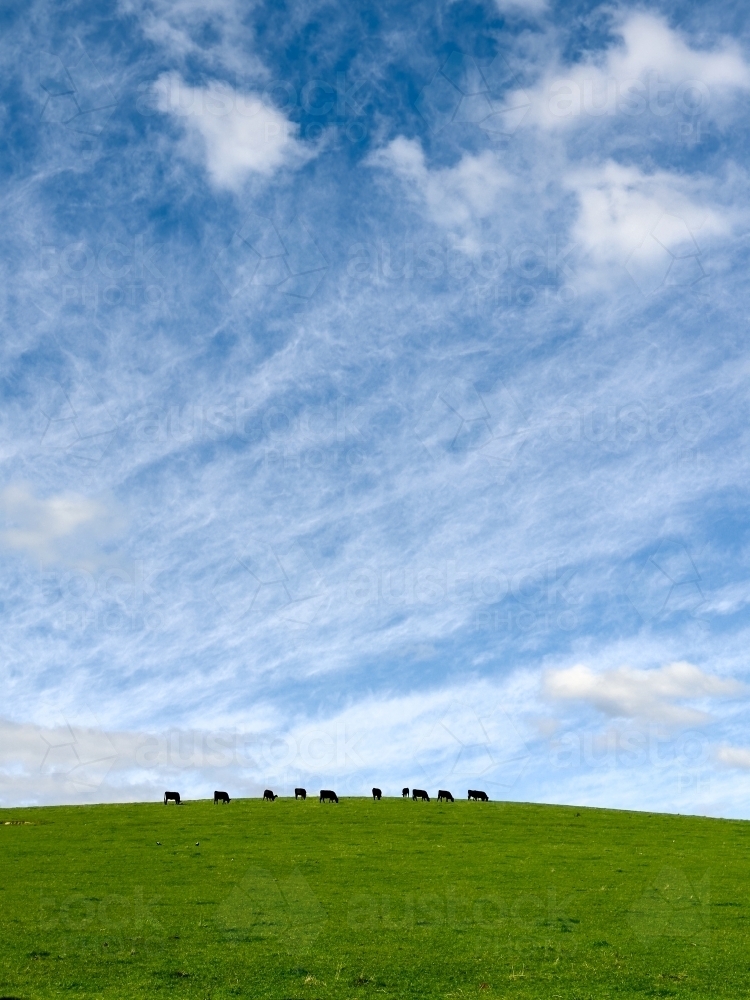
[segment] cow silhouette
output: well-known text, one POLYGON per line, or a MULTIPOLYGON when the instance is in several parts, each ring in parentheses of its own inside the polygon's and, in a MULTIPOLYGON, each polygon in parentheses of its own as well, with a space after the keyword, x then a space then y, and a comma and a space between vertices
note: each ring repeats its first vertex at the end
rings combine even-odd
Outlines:
POLYGON ((338 805, 339 799, 334 790, 321 790, 320 793, 319 802, 330 801, 335 801, 338 805))
POLYGON ((454 798, 450 792, 446 790, 439 790, 437 798, 439 802, 443 801, 447 801, 454 802, 454 798))
POLYGON ((273 793, 270 789, 266 789, 263 794, 263 800, 274 801, 278 796, 273 793))
POLYGON ((295 788, 295 799, 299 798, 306 799, 306 790, 303 788, 295 788))
POLYGON ((219 802, 228 804, 230 802, 230 798, 227 792, 223 791, 218 791, 214 790, 214 804, 217 804, 219 802))
POLYGON ((427 791, 414 788, 412 793, 412 797, 413 801, 420 800, 429 802, 430 798, 427 791))
POLYGON ((410 793, 410 791, 408 787, 404 787, 402 790, 402 798, 408 798, 410 793))
POLYGON ((484 801, 489 802, 489 799, 486 792, 479 790, 468 790, 468 800, 484 801))
POLYGON ((382 796, 382 792, 380 788, 373 788, 372 791, 373 799, 379 801, 382 796))
POLYGON ((165 791, 164 796, 164 802, 165 806, 169 801, 174 801, 177 806, 181 804, 180 794, 178 792, 170 791, 165 791))

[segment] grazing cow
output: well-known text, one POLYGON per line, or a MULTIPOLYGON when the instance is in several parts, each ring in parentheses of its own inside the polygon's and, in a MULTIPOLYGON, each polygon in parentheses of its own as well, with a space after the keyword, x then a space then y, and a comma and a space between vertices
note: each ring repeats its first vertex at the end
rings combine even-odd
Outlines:
POLYGON ((437 797, 439 802, 443 801, 447 801, 454 802, 454 798, 450 792, 446 790, 439 790, 438 797, 437 797))
POLYGON ((413 801, 420 800, 429 802, 430 798, 427 791, 414 788, 412 793, 412 797, 413 801))
POLYGON ((228 804, 230 802, 230 798, 227 792, 223 791, 218 791, 214 790, 214 804, 217 804, 219 802, 228 804))
POLYGON ((479 790, 468 790, 468 798, 469 800, 473 799, 477 801, 483 801, 490 802, 486 792, 479 790))
POLYGON ((404 787, 402 790, 402 798, 408 798, 410 794, 410 791, 408 787, 404 787))
POLYGON ((299 798, 306 799, 306 790, 303 788, 295 788, 295 799, 299 798))
POLYGON ((381 789, 379 788, 373 788, 372 791, 373 799, 378 801, 381 799, 382 793, 381 789))
POLYGON ((177 792, 169 791, 165 791, 164 796, 164 802, 165 806, 169 801, 174 801, 177 806, 181 804, 180 794, 177 792))
POLYGON ((274 794, 270 789, 266 789, 263 794, 263 800, 274 801, 278 796, 274 794))
POLYGON ((334 801, 338 804, 339 800, 334 790, 321 790, 320 793, 319 802, 330 801, 334 801))

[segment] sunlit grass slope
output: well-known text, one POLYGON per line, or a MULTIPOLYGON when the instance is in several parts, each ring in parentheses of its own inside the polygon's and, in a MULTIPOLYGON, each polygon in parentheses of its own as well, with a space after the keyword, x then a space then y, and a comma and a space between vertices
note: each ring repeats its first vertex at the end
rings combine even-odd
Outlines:
POLYGON ((0 996, 25 998, 72 997, 306 998, 447 997, 457 998, 744 997, 750 994, 750 824, 696 818, 520 804, 343 799, 338 806, 280 798, 271 804, 249 799, 218 807, 209 802, 0 810, 0 996))

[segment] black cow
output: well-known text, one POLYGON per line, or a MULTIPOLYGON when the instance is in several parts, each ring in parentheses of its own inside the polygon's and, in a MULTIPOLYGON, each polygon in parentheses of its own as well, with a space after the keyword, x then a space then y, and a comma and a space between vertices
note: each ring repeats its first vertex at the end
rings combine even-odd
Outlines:
POLYGON ((174 801, 177 806, 181 804, 180 794, 177 792, 169 791, 165 791, 164 796, 164 802, 165 806, 169 801, 174 801))
POLYGON ((402 798, 408 798, 410 793, 410 791, 408 787, 404 787, 402 790, 402 798))
POLYGON ((443 801, 447 801, 454 802, 454 798, 450 792, 446 790, 439 790, 438 797, 437 797, 439 802, 443 801))
POLYGON ((486 792, 479 790, 468 790, 468 800, 473 799, 477 801, 483 801, 490 802, 486 792))
POLYGON ((413 801, 420 800, 429 802, 430 798, 427 791, 414 788, 412 793, 412 797, 413 801))
POLYGON ((274 794, 270 789, 266 789, 263 794, 263 800, 274 801, 278 796, 274 794))
POLYGON ((381 799, 382 793, 381 789, 379 788, 373 788, 372 791, 373 799, 378 801, 381 799))
POLYGON ((295 799, 299 798, 306 799, 306 790, 303 788, 295 788, 295 799))
POLYGON ((230 798, 227 792, 223 791, 218 791, 214 790, 214 804, 217 804, 219 802, 228 804, 230 802, 230 798))
POLYGON ((321 790, 320 793, 319 802, 330 801, 334 801, 338 804, 339 800, 334 790, 321 790))

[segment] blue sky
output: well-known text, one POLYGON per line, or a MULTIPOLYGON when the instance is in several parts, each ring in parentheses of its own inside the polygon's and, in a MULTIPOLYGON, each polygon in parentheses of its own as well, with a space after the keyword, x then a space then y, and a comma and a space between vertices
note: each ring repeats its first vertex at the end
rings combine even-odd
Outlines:
POLYGON ((10 804, 158 798, 168 785, 188 796, 330 786, 347 795, 412 786, 487 789, 491 797, 747 817, 750 804, 748 716, 747 297, 750 40, 740 4, 556 5, 540 0, 401 5, 128 3, 8 6, 3 11, 2 374, 0 802, 10 804))

